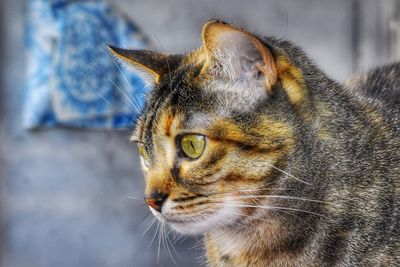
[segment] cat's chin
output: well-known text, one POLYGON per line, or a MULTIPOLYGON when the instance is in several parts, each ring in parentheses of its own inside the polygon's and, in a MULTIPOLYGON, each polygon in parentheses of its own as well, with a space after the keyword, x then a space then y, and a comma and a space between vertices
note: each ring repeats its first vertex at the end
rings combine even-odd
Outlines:
POLYGON ((166 218, 162 215, 151 208, 150 209, 153 214, 161 223, 165 223, 166 224, 175 231, 182 234, 189 235, 200 235, 205 233, 209 231, 214 227, 215 229, 215 225, 211 222, 207 220, 197 221, 184 221, 177 219, 166 218))
POLYGON ((240 219, 240 211, 232 212, 227 212, 226 208, 222 210, 216 211, 211 213, 207 216, 202 215, 201 218, 197 218, 183 219, 178 216, 173 216, 170 214, 162 214, 150 208, 151 211, 156 218, 161 222, 167 224, 171 228, 177 232, 182 234, 189 235, 199 235, 204 234, 212 230, 215 230, 220 227, 227 227, 234 224, 240 219))
POLYGON ((214 226, 210 223, 204 222, 195 222, 197 223, 189 222, 178 222, 175 221, 171 222, 167 222, 170 227, 177 232, 182 234, 189 235, 199 235, 204 234, 211 230, 214 226))

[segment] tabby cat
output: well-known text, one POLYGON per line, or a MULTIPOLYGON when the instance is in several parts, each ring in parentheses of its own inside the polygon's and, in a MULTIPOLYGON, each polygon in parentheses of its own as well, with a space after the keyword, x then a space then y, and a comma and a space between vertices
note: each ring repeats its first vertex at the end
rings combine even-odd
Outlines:
POLYGON ((400 266, 400 65, 396 64, 378 69, 354 79, 347 85, 342 85, 327 77, 299 48, 287 41, 270 38, 263 38, 221 21, 209 21, 202 29, 202 47, 185 55, 168 55, 150 51, 109 48, 117 57, 142 70, 154 87, 149 94, 132 138, 139 146, 146 179, 145 200, 154 215, 178 232, 191 235, 203 234, 209 265, 214 266, 400 266))

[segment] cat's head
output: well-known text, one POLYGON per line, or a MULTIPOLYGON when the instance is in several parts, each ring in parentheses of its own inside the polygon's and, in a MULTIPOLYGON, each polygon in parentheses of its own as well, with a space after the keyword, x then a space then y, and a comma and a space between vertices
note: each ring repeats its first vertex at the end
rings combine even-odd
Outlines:
MULTIPOLYGON (((297 117, 302 116, 307 120, 307 92, 302 73, 291 61, 283 49, 275 46, 246 31, 220 21, 211 21, 204 25, 202 33, 202 47, 185 55, 170 55, 140 50, 128 50, 110 47, 114 54, 144 73, 148 82, 154 87, 149 94, 145 107, 138 121, 132 140, 138 143, 146 179, 145 199, 154 215, 179 232, 191 234, 206 232, 210 230, 242 224, 260 215, 260 210, 252 207, 258 205, 271 206, 271 199, 261 197, 276 190, 280 180, 288 180, 292 183, 298 182, 283 171, 297 143, 296 126, 297 117)), ((261 209, 262 214, 268 211, 261 209)))

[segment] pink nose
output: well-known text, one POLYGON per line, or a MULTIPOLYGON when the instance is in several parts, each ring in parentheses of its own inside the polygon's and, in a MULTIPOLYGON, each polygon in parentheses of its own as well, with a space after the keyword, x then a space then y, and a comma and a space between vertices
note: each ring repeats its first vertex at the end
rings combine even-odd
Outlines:
POLYGON ((144 200, 150 207, 159 212, 161 212, 161 209, 163 204, 167 198, 169 196, 166 194, 162 194, 156 193, 158 194, 153 194, 150 196, 146 196, 145 195, 144 200))

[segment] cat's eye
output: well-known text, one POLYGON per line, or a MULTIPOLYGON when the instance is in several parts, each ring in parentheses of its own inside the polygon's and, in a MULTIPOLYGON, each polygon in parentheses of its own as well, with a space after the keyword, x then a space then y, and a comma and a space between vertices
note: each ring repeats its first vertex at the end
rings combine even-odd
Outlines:
POLYGON ((139 152, 143 159, 145 164, 148 166, 149 164, 149 159, 150 159, 148 154, 145 148, 144 144, 139 144, 139 149, 138 147, 139 152))
POLYGON ((205 138, 203 135, 193 134, 190 134, 183 136, 181 140, 181 147, 184 154, 188 157, 192 159, 196 159, 200 157, 202 154, 205 148, 205 144, 206 144, 205 138))

